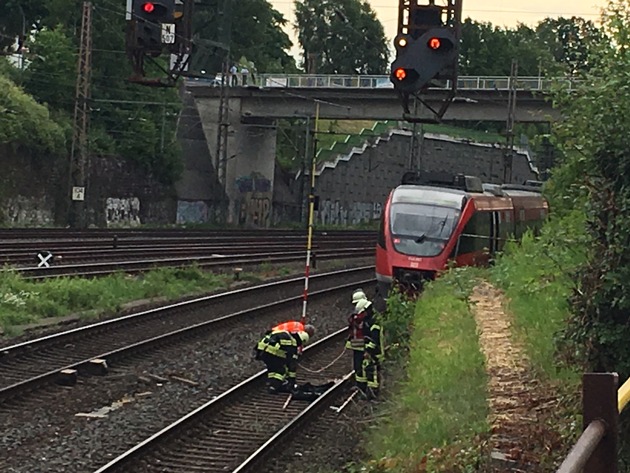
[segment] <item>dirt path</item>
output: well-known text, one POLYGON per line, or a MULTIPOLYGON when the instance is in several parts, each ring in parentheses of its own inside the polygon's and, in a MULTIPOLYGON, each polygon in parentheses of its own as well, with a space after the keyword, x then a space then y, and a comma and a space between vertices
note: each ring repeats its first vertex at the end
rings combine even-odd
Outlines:
POLYGON ((486 370, 488 374, 488 385, 489 423, 491 427, 490 448, 492 460, 492 471, 501 472, 538 471, 536 454, 545 442, 545 424, 539 404, 549 398, 531 373, 528 359, 522 346, 512 337, 511 324, 511 317, 505 313, 503 305, 504 297, 502 293, 487 282, 482 282, 474 290, 470 300, 475 304, 473 311, 479 332, 480 347, 486 359, 486 370))

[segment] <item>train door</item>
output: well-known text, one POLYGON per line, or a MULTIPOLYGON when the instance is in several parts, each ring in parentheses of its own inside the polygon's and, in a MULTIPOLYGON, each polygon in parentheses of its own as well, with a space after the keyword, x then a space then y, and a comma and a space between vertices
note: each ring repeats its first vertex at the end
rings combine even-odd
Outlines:
POLYGON ((496 211, 492 211, 490 216, 491 220, 490 237, 490 254, 493 255, 499 250, 499 241, 500 237, 499 233, 500 223, 500 213, 496 211))
POLYGON ((492 218, 493 212, 483 211, 478 211, 473 214, 461 233, 457 247, 457 262, 461 265, 483 265, 487 263, 493 247, 496 243, 496 237, 492 238, 492 218))

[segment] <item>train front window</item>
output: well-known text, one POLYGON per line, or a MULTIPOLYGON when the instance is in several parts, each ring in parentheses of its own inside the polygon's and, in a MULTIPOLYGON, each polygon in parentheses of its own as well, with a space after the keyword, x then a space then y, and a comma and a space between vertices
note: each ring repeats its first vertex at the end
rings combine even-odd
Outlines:
POLYGON ((432 205, 399 203, 391 205, 391 225, 392 241, 396 250, 400 253, 417 256, 435 256, 441 253, 453 232, 460 215, 459 209, 432 205))

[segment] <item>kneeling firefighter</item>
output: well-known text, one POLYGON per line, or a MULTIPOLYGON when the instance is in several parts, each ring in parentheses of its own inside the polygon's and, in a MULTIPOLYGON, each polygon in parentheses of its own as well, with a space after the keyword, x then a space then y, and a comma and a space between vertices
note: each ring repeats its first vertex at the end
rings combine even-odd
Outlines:
POLYGON ((268 392, 272 393, 285 392, 293 392, 296 388, 296 372, 298 359, 303 347, 309 342, 309 336, 307 332, 301 331, 292 333, 287 331, 273 331, 266 334, 258 343, 256 349, 256 359, 263 361, 268 369, 267 382, 268 392))

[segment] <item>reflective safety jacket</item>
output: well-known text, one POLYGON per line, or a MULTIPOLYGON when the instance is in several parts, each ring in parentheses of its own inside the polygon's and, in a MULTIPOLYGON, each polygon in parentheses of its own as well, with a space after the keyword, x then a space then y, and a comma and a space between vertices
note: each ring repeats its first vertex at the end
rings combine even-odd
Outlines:
POLYGON ((286 331, 281 332, 274 332, 266 334, 257 344, 257 349, 259 352, 266 353, 288 360, 297 360, 298 356, 298 350, 302 347, 296 336, 286 331))
POLYGON ((372 316, 370 317, 366 317, 365 324, 368 327, 364 337, 365 343, 365 352, 369 354, 372 359, 379 363, 383 362, 384 356, 384 341, 382 333, 382 328, 376 319, 372 316))
POLYGON ((366 327, 364 322, 365 316, 365 312, 357 314, 352 314, 348 319, 348 325, 349 331, 346 344, 346 348, 350 349, 363 351, 365 346, 365 338, 364 333, 367 327, 366 327))
POLYGON ((282 323, 277 325, 271 329, 272 333, 284 331, 292 333, 302 332, 305 331, 305 327, 303 323, 295 321, 287 321, 289 322, 282 323))
POLYGON ((353 314, 349 319, 349 335, 346 344, 346 348, 354 350, 364 351, 369 354, 372 359, 380 363, 384 358, 384 340, 382 334, 382 328, 371 311, 364 311, 358 314, 353 314))

